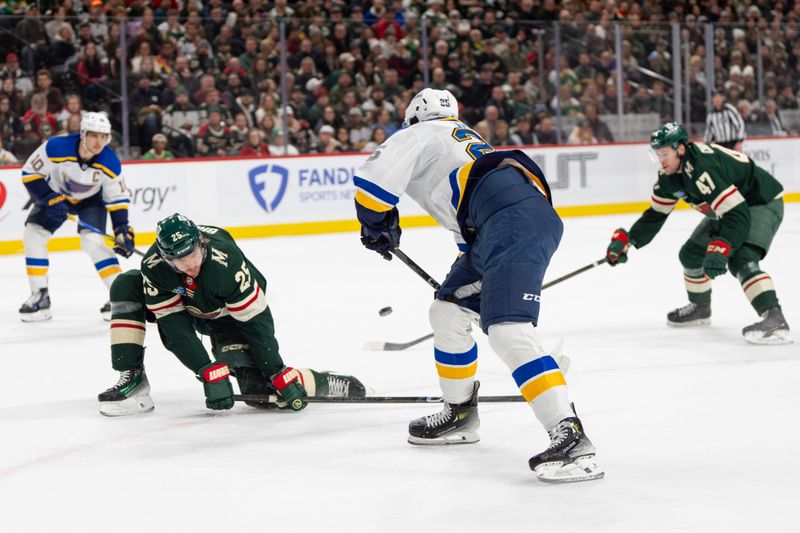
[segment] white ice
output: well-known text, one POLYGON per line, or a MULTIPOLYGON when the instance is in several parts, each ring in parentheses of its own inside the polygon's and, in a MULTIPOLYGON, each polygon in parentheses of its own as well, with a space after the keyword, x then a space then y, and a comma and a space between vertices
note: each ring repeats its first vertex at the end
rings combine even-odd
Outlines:
MULTIPOLYGON (((242 405, 222 414, 205 410, 201 384, 159 342, 155 328, 148 326, 146 365, 156 409, 146 416, 111 419, 98 415, 96 395, 117 381, 110 365, 107 328, 97 312, 106 299, 88 258, 80 252, 52 253, 50 269, 54 319, 47 323, 21 324, 15 311, 28 294, 22 256, 0 256, 0 518, 3 532, 208 531, 330 532, 525 531, 558 532, 713 532, 800 531, 794 506, 800 501, 800 345, 762 347, 745 344, 739 330, 758 319, 731 275, 714 281, 713 324, 706 329, 671 329, 665 325, 665 312, 686 303, 677 251, 699 219, 699 214, 676 211, 653 243, 616 268, 601 266, 544 292, 540 330, 546 346, 555 346, 562 336, 573 365, 568 376, 570 392, 607 472, 605 480, 556 486, 539 483, 527 466, 527 458, 547 447, 547 436, 525 404, 483 404, 480 444, 424 449, 406 444, 408 420, 439 409, 430 405, 311 405, 302 413, 261 412, 242 405)), ((268 294, 285 360, 293 365, 355 373, 379 395, 438 395, 430 341, 406 352, 366 352, 361 347, 371 340, 406 341, 426 334, 430 289, 399 261, 387 262, 360 247, 356 234, 239 241, 243 249, 269 279, 268 294), (393 306, 394 314, 379 318, 378 309, 393 306)), ((613 228, 630 226, 636 215, 565 219, 566 233, 546 278, 552 279, 602 257, 613 228)), ((800 206, 789 204, 783 225, 763 266, 774 278, 788 322, 800 331, 800 281, 797 276, 800 206)), ((453 258, 451 239, 442 228, 405 230, 402 245, 407 254, 441 280, 453 258)), ((510 394, 517 392, 509 373, 479 334, 481 393, 510 394)))

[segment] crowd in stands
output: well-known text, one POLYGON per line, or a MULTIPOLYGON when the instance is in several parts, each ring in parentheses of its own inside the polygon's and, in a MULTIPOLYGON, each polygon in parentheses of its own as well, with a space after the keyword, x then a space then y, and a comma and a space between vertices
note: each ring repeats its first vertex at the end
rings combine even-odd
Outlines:
POLYGON ((780 0, 641 0, 513 0, 352 0, 60 0, 32 3, 9 1, 2 3, 0 21, 0 163, 22 159, 50 135, 77 132, 84 110, 107 111, 114 125, 116 146, 121 142, 123 70, 127 72, 127 106, 132 156, 150 158, 221 156, 371 151, 400 128, 410 98, 423 87, 426 69, 432 88, 451 90, 461 102, 461 117, 493 145, 614 142, 614 134, 601 116, 618 112, 618 91, 623 91, 624 113, 656 113, 661 120, 672 119, 673 99, 670 23, 679 22, 689 54, 689 100, 692 123, 705 121, 707 86, 712 82, 743 114, 750 134, 783 135, 794 133, 781 122, 779 111, 798 108, 800 73, 800 1, 780 0), (704 26, 714 22, 714 72, 706 72, 704 26), (760 100, 756 83, 756 54, 759 34, 762 40, 764 93, 760 100), (615 56, 613 23, 622 23, 622 56, 615 56), (571 117, 574 128, 558 132, 557 105, 562 117, 571 117), (560 63, 556 65, 554 21, 560 22, 560 63), (282 69, 280 21, 285 22, 285 73, 282 69), (429 47, 427 66, 423 54, 423 25, 429 47), (624 85, 617 87, 616 67, 623 68, 624 85), (123 26, 127 45, 121 50, 120 37, 123 26))

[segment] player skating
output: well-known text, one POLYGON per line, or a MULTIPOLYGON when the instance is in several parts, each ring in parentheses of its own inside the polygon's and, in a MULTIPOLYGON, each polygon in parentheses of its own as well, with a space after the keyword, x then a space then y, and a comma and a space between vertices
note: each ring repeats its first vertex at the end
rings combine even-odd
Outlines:
POLYGON ((363 245, 391 259, 390 251, 398 246, 401 232, 396 204, 405 192, 442 225, 453 232, 463 254, 456 260, 431 306, 429 315, 434 334, 434 357, 445 402, 442 412, 412 421, 409 426, 409 443, 441 445, 478 442, 477 346, 471 335, 471 320, 479 313, 483 331, 488 334, 490 346, 509 368, 518 386, 552 440, 547 450, 530 458, 529 465, 541 480, 557 482, 590 480, 605 475, 594 459, 595 450, 569 403, 566 382, 555 360, 541 347, 536 328, 542 279, 564 229, 551 204, 549 188, 539 167, 520 151, 495 152, 477 133, 458 120, 458 104, 450 92, 426 89, 415 96, 406 111, 406 126, 378 148, 358 171, 355 178, 357 215, 362 225, 363 245))
POLYGON ((116 385, 99 395, 100 412, 111 417, 148 412, 154 408, 149 385, 143 366, 145 322, 156 322, 162 342, 203 383, 207 408, 212 409, 230 409, 234 403, 229 374, 235 377, 243 394, 264 396, 277 393, 280 400, 277 406, 298 410, 306 406, 305 396, 361 397, 365 395, 364 385, 354 377, 336 373, 286 367, 280 355, 271 312, 266 302, 266 279, 244 255, 228 232, 220 228, 197 225, 177 213, 158 223, 157 240, 143 258, 141 270, 130 270, 120 275, 111 287, 111 351, 113 368, 121 373, 116 385), (211 360, 196 332, 210 336, 215 361, 211 360))
POLYGON ((667 324, 673 326, 705 325, 711 322, 711 280, 729 270, 738 280, 748 300, 763 320, 742 329, 746 341, 761 344, 781 344, 791 342, 789 327, 783 315, 771 277, 761 269, 759 262, 765 257, 783 218, 783 187, 772 175, 757 165, 744 154, 715 144, 693 143, 681 124, 673 122, 662 125, 652 133, 650 143, 661 165, 649 207, 628 231, 621 228, 615 231, 607 251, 608 261, 612 266, 626 261, 629 245, 640 249, 654 238, 680 199, 705 215, 679 252, 689 304, 667 314, 667 324))
MULTIPOLYGON (((19 309, 21 319, 26 322, 46 320, 51 318, 48 276, 49 263, 47 245, 53 234, 66 220, 69 214, 74 214, 81 221, 105 232, 107 217, 110 213, 114 234, 118 241, 113 251, 128 258, 134 251, 134 233, 128 222, 129 193, 120 175, 121 163, 108 144, 111 134, 111 126, 106 116, 99 113, 87 113, 81 120, 80 133, 50 138, 31 154, 22 169, 22 179, 34 202, 34 206, 26 220, 23 238, 27 272, 31 294, 19 309)), ((100 277, 108 289, 121 271, 118 260, 99 234, 79 227, 81 247, 90 257, 100 277)), ((110 309, 107 303, 101 310, 105 319, 110 317, 110 309)))

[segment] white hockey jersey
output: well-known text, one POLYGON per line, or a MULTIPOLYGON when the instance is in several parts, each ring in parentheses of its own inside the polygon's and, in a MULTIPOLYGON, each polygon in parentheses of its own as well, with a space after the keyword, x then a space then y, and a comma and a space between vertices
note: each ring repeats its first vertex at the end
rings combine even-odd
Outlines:
POLYGON ((43 179, 52 191, 65 195, 70 203, 75 204, 102 191, 102 198, 108 211, 127 209, 130 202, 130 194, 120 176, 121 166, 119 159, 111 148, 106 146, 100 154, 89 163, 81 161, 78 152, 80 133, 50 138, 32 153, 22 168, 22 182, 32 190, 41 188, 36 182, 43 179))
POLYGON ((458 206, 462 196, 470 164, 483 154, 493 151, 492 147, 479 135, 462 122, 450 117, 422 122, 398 131, 376 150, 357 171, 354 181, 357 190, 355 199, 359 206, 377 212, 384 212, 393 208, 398 202, 400 196, 406 193, 440 224, 454 233, 457 242, 462 249, 463 242, 456 216, 458 206), (462 167, 468 170, 458 172, 462 167))

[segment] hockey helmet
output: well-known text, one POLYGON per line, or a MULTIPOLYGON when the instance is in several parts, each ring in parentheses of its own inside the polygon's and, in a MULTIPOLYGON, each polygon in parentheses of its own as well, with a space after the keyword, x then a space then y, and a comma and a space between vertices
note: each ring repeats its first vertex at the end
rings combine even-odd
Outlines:
POLYGON ((689 140, 689 135, 685 128, 678 122, 667 122, 651 133, 650 145, 653 150, 657 150, 664 147, 671 147, 677 150, 680 144, 688 144, 689 140))
POLYGON ((439 118, 458 118, 458 103, 454 95, 449 90, 438 90, 426 88, 415 95, 406 109, 403 126, 406 127, 424 121, 439 118))
POLYGON ((159 252, 167 261, 179 259, 188 255, 201 243, 201 233, 195 224, 185 216, 176 213, 158 222, 156 230, 156 241, 159 252))
POLYGON ((96 112, 88 112, 82 117, 80 125, 80 133, 83 138, 87 132, 95 132, 105 134, 110 137, 111 131, 111 125, 109 120, 105 114, 96 112))

